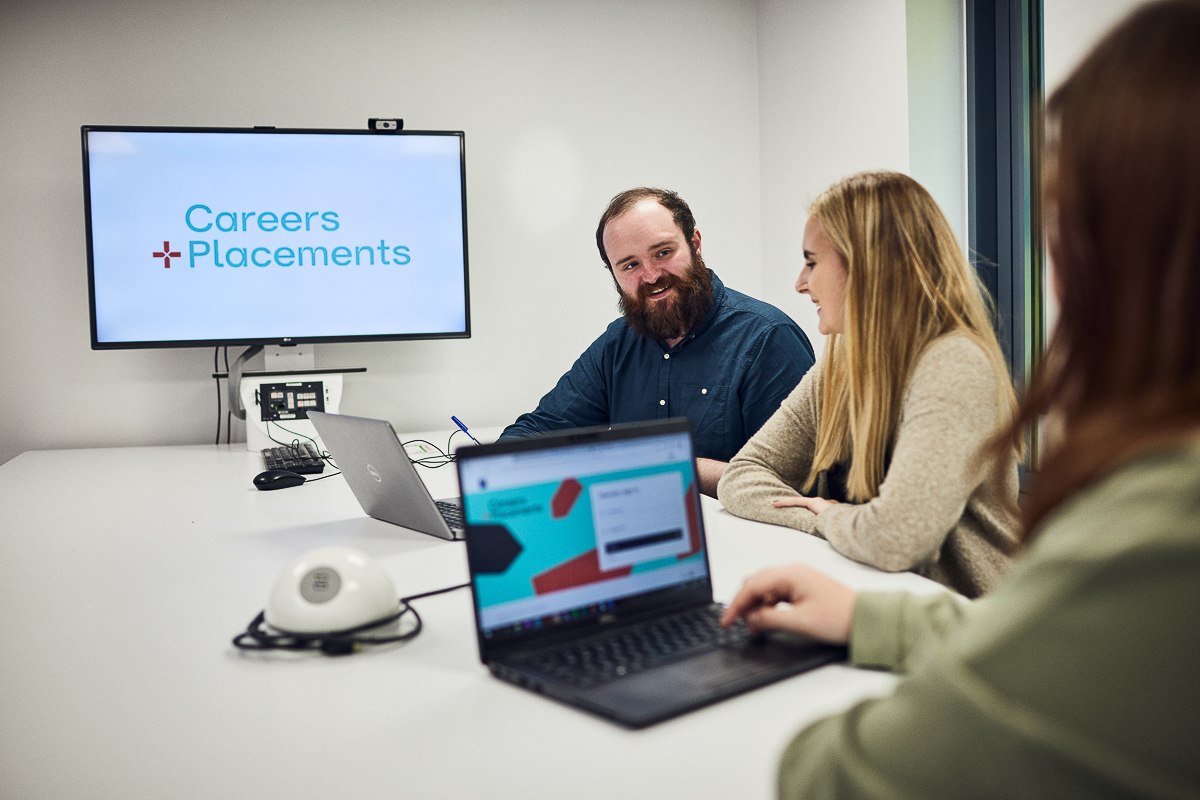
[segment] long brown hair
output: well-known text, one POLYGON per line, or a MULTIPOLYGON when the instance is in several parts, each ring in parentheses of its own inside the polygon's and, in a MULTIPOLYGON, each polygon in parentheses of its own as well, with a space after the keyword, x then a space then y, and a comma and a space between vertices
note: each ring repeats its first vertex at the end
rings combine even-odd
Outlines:
POLYGON ((957 331, 971 337, 988 356, 995 373, 1001 419, 1006 424, 1015 409, 1015 398, 1005 363, 992 327, 980 284, 936 202, 917 181, 901 173, 873 172, 854 175, 825 190, 812 205, 811 214, 818 219, 848 271, 844 334, 830 336, 826 347, 821 392, 821 417, 814 460, 806 488, 810 490, 819 472, 849 459, 848 493, 854 502, 864 502, 877 495, 891 457, 890 449, 899 423, 903 394, 916 363, 926 346, 942 335, 957 331))
POLYGON ((998 446, 1020 441, 1028 424, 1043 414, 1056 423, 1058 434, 1049 445, 1022 511, 1026 541, 1043 518, 1067 499, 1137 455, 1179 439, 1200 426, 1200 1, 1176 0, 1142 6, 1102 40, 1048 102, 1047 165, 1043 183, 1047 236, 1062 311, 1043 361, 1030 380, 1021 409, 998 446))

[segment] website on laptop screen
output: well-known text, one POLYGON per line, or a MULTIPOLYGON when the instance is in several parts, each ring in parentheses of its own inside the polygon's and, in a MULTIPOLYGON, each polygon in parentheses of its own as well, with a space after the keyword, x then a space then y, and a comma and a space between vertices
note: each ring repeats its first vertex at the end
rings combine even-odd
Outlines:
POLYGON ((471 564, 481 627, 485 636, 516 634, 610 611, 622 599, 672 587, 691 587, 708 580, 693 474, 690 437, 684 432, 659 436, 576 445, 474 458, 460 464, 464 511, 470 530, 471 564))

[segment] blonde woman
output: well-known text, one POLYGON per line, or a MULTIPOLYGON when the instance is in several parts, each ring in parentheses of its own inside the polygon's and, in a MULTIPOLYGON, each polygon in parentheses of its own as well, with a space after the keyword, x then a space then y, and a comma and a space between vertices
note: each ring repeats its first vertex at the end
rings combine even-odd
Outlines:
POLYGON ((1015 397, 974 270, 966 260, 937 204, 917 182, 901 173, 859 173, 827 189, 814 203, 804 234, 805 265, 795 286, 818 306, 820 332, 829 336, 822 359, 730 463, 719 485, 718 497, 731 513, 820 535, 845 556, 890 571, 913 570, 970 597, 981 596, 996 584, 1017 544, 1018 523, 1010 512, 1018 494, 1015 466, 998 480, 989 462, 980 458, 981 446, 1012 417, 1015 397))

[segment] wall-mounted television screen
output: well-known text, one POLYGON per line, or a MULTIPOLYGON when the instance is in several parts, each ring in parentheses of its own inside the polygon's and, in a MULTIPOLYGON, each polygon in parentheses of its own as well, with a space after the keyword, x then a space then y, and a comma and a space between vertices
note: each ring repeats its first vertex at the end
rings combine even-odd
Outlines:
POLYGON ((312 343, 462 337, 470 336, 464 133, 460 132, 287 129, 178 128, 95 125, 81 128, 92 349, 312 343))

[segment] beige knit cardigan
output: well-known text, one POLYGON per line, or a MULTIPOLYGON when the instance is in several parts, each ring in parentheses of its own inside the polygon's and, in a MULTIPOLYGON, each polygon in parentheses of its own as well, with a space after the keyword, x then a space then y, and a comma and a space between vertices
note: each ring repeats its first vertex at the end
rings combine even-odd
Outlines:
MULTIPOLYGON (((864 504, 837 504, 818 515, 801 508, 776 508, 771 504, 777 498, 800 495, 813 460, 820 421, 820 376, 826 365, 822 357, 775 413, 733 458, 718 485, 718 497, 726 509, 738 516, 793 528, 826 538, 835 550, 850 558, 892 572, 909 570, 938 581, 970 598, 980 596, 996 585, 1017 545, 1017 523, 999 498, 1015 502, 1018 488, 1015 464, 1000 485, 992 479, 992 464, 978 461, 980 447, 998 427, 1002 412, 992 367, 984 351, 964 333, 951 333, 932 341, 918 359, 903 396, 900 421, 893 442, 892 457, 878 495, 864 504)), ((824 473, 815 487, 817 496, 828 497, 824 473)))

